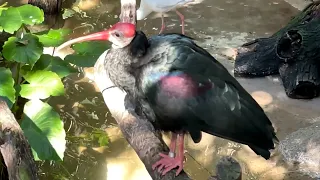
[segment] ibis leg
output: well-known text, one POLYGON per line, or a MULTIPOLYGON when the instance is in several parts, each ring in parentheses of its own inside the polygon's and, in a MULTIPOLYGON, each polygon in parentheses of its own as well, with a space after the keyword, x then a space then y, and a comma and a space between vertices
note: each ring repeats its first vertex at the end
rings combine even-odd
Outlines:
POLYGON ((184 29, 185 24, 184 21, 184 15, 177 10, 176 11, 177 15, 180 17, 181 21, 182 30, 182 34, 185 34, 184 29))
POLYGON ((162 18, 162 23, 161 28, 159 34, 160 34, 164 31, 165 27, 164 19, 164 15, 162 13, 161 20, 162 18))
POLYGON ((181 133, 177 134, 173 133, 170 145, 170 151, 168 155, 160 153, 159 155, 162 157, 159 161, 155 163, 152 167, 154 169, 158 167, 158 168, 159 173, 162 169, 162 175, 164 175, 171 170, 177 167, 178 167, 176 174, 177 175, 181 172, 183 168, 184 154, 184 133, 181 133), (175 150, 175 146, 174 148, 172 147, 176 145, 176 141, 177 139, 178 147, 178 151, 177 156, 174 156, 173 149, 175 150))

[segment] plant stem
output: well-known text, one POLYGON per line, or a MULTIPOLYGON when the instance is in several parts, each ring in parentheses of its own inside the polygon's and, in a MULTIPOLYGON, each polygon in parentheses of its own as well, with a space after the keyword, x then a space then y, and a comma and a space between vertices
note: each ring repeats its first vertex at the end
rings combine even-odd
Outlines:
POLYGON ((30 33, 30 31, 25 24, 22 24, 22 27, 25 33, 30 33))
POLYGON ((49 103, 48 102, 51 98, 53 96, 51 96, 44 100, 45 103, 49 103))
MULTIPOLYGON (((20 78, 20 71, 21 65, 19 62, 16 67, 17 69, 16 68, 15 79, 15 86, 19 85, 20 83, 19 84, 20 78)), ((11 109, 15 116, 16 116, 16 113, 18 109, 18 105, 19 95, 16 100, 11 109)))
POLYGON ((6 6, 7 6, 8 2, 3 3, 5 4, 0 5, 0 8, 2 8, 6 6))
POLYGON ((19 83, 20 77, 20 73, 21 65, 22 64, 18 63, 16 73, 15 85, 21 84, 19 83))

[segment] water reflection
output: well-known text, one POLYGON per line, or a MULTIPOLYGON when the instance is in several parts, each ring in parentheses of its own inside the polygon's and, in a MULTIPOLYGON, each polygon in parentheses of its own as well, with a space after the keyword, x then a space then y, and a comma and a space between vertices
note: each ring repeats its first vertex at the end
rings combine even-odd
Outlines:
MULTIPOLYGON (((39 164, 41 172, 41 179, 45 180, 49 179, 118 180, 142 179, 146 180, 150 179, 147 172, 135 153, 126 142, 107 109, 99 92, 83 75, 76 74, 68 77, 64 83, 67 89, 67 94, 63 97, 52 98, 50 104, 58 110, 64 122, 67 133, 67 149, 63 163, 54 163, 46 162, 39 164), (100 146, 97 140, 85 141, 95 130, 104 130, 108 135, 108 147, 100 146)), ((200 45, 210 52, 232 72, 232 62, 221 55, 228 47, 236 47, 248 40, 260 36, 268 36, 286 24, 297 11, 286 3, 280 0, 218 0, 212 1, 209 0, 180 9, 185 16, 186 28, 186 34, 196 39, 200 45)), ((227 155, 231 155, 240 162, 243 169, 243 179, 309 179, 289 168, 282 160, 277 151, 269 162, 255 155, 248 147, 213 136, 204 133, 202 143, 194 144, 191 139, 186 140, 187 154, 187 162, 185 166, 186 171, 194 180, 203 180, 214 174, 216 164, 220 157, 227 155)), ((320 114, 317 101, 307 102, 288 99, 278 82, 265 78, 263 79, 238 79, 245 87, 265 109, 268 115, 275 125, 279 138, 283 138, 289 133, 313 123, 320 114)), ((77 13, 72 17, 64 20, 63 27, 74 30, 70 38, 102 30, 117 22, 120 11, 120 0, 64 0, 63 8, 70 8, 77 13)), ((157 34, 162 20, 155 14, 151 14, 147 19, 138 22, 138 28, 142 30, 148 35, 157 34)), ((165 13, 167 27, 165 32, 180 32, 179 20, 174 12, 165 13)), ((11 5, 19 5, 18 1, 13 1, 11 5)), ((168 136, 163 138, 168 142, 168 136)))

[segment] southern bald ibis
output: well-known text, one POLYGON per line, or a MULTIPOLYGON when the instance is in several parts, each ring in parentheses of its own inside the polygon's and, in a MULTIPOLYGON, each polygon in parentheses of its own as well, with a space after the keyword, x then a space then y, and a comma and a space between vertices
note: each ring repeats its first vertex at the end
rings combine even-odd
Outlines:
POLYGON ((148 39, 142 31, 136 31, 135 25, 128 23, 117 23, 107 30, 75 39, 65 43, 60 48, 77 42, 93 40, 109 40, 114 44, 105 58, 105 68, 112 82, 127 93, 137 104, 137 112, 147 117, 157 129, 172 132, 169 154, 159 154, 162 158, 152 166, 164 174, 177 167, 176 176, 180 173, 183 167, 184 153, 184 134, 188 132, 195 143, 200 142, 202 131, 216 136, 247 145, 258 155, 267 159, 271 158, 269 150, 274 149, 274 143, 278 142, 272 123, 258 104, 251 96, 228 71, 227 69, 205 50, 197 45, 191 38, 180 34, 167 34, 155 35, 148 39), (175 155, 177 143, 179 147, 177 155, 175 155))

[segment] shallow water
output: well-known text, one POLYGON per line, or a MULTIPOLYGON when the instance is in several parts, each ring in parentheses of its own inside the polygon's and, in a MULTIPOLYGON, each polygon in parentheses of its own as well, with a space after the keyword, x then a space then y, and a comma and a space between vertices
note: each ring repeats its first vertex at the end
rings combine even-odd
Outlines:
MULTIPOLYGON (((67 131, 68 142, 64 162, 60 164, 51 164, 47 162, 41 164, 41 179, 65 179, 110 180, 151 179, 133 150, 126 142, 108 111, 98 90, 90 83, 88 78, 81 74, 68 76, 65 82, 67 93, 64 97, 53 98, 50 103, 59 110, 67 131), (108 147, 99 147, 98 142, 83 142, 82 138, 96 129, 106 130, 110 139, 108 147)), ((210 52, 232 72, 233 62, 222 56, 225 49, 238 46, 247 41, 257 37, 267 37, 287 23, 299 11, 282 0, 207 0, 203 1, 197 0, 197 3, 180 10, 185 15, 186 27, 186 34, 196 39, 199 44, 210 52)), ((194 180, 202 180, 214 175, 215 166, 220 157, 227 155, 231 155, 241 163, 243 174, 243 179, 312 179, 298 173, 283 161, 277 151, 269 162, 257 156, 246 146, 204 134, 201 143, 195 145, 190 139, 186 140, 187 154, 187 161, 184 169, 194 180)), ((266 112, 276 127, 277 133, 280 140, 290 133, 313 122, 319 121, 319 99, 308 101, 288 99, 277 77, 268 77, 255 79, 238 79, 243 85, 256 99, 264 108, 266 112)), ((62 23, 63 27, 73 29, 73 38, 92 32, 107 28, 118 20, 120 9, 120 0, 89 0, 77 1, 74 5, 72 0, 66 0, 63 6, 69 9, 72 5, 84 10, 81 18, 72 17, 62 23)), ((157 14, 152 14, 145 20, 138 22, 138 27, 149 35, 157 34, 161 25, 161 20, 157 14)), ((180 32, 179 17, 173 12, 168 12, 165 17, 168 32, 180 32)), ((69 53, 66 49, 63 53, 69 53)))

